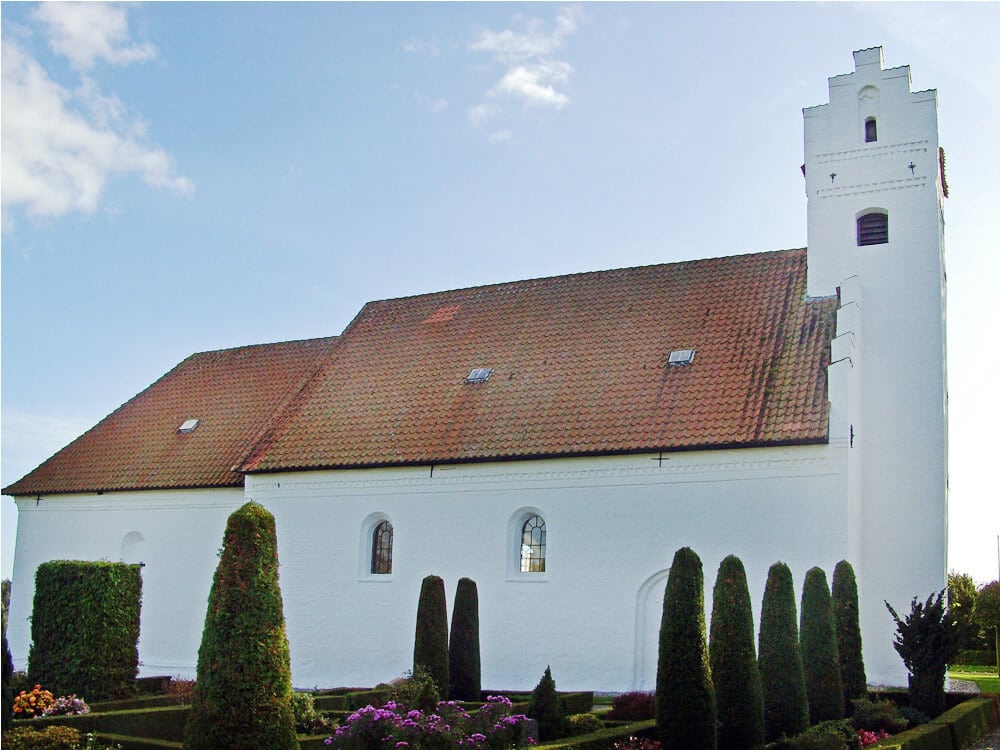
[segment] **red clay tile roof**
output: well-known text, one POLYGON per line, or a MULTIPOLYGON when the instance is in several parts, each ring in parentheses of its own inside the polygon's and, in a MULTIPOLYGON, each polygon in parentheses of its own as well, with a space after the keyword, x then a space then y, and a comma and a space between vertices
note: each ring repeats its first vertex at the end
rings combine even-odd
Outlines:
POLYGON ((244 475, 234 470, 274 417, 303 386, 335 349, 337 337, 244 347, 193 355, 23 478, 3 490, 4 494, 22 495, 131 489, 242 486, 244 475), (177 432, 186 419, 199 419, 198 426, 188 434, 177 432))
POLYGON ((835 298, 806 299, 806 250, 783 251, 538 279, 367 303, 342 336, 195 354, 4 492, 15 495, 158 488, 240 486, 243 472, 394 465, 825 442, 829 430, 826 372, 834 329, 835 298), (671 351, 696 349, 692 365, 667 366, 671 351), (494 368, 486 382, 465 382, 474 368, 494 368), (177 433, 182 421, 199 418, 199 426, 189 434, 177 433))
POLYGON ((825 383, 836 303, 835 298, 806 299, 806 250, 790 250, 514 282, 368 303, 344 333, 336 353, 249 454, 242 467, 250 472, 507 459, 532 457, 825 442, 830 414, 825 383), (696 349, 693 365, 667 366, 668 354, 678 349, 696 349), (465 382, 472 368, 493 367, 491 378, 477 385, 465 382))

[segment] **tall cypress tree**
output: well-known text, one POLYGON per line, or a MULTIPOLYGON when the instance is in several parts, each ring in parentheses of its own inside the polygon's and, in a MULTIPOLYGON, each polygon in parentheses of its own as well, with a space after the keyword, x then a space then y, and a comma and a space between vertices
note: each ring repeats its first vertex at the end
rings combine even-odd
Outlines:
POLYGON ((431 575, 424 578, 422 582, 416 620, 414 654, 414 673, 418 665, 422 665, 433 678, 442 700, 447 699, 449 687, 448 623, 444 582, 440 577, 431 575))
POLYGON ((811 724, 844 718, 843 686, 841 678, 831 597, 825 572, 816 566, 807 571, 803 587, 801 610, 800 639, 811 724))
POLYGON ((755 650, 753 615, 744 566, 738 557, 731 555, 724 559, 720 565, 714 589, 709 648, 709 656, 712 680, 715 688, 720 726, 718 736, 719 750, 750 750, 764 746, 763 694, 755 650))
POLYGON ((458 582, 453 608, 449 645, 449 669, 451 685, 449 696, 452 700, 478 701, 481 697, 481 673, 478 606, 478 595, 476 583, 468 578, 461 578, 458 582))
POLYGON ((251 501, 233 513, 227 521, 220 561, 213 580, 198 659, 197 677, 184 743, 185 750, 218 750, 225 747, 246 750, 291 750, 299 748, 292 711, 290 657, 278 578, 278 561, 274 517, 261 506, 251 501))
POLYGON ((716 729, 717 715, 715 693, 710 672, 706 639, 703 572, 700 558, 689 548, 681 548, 675 554, 666 585, 659 641, 659 656, 656 697, 656 721, 661 743, 676 750, 715 750, 717 743, 716 729))
POLYGON ((842 560, 835 566, 832 583, 832 597, 838 655, 844 692, 845 712, 852 713, 852 700, 867 697, 867 682, 862 652, 857 585, 853 569, 848 561, 842 560))
POLYGON ((809 714, 802 659, 799 645, 794 588, 791 571, 785 563, 779 562, 770 567, 763 598, 759 636, 758 659, 764 699, 765 741, 771 742, 784 735, 791 737, 804 731, 809 726, 809 714))

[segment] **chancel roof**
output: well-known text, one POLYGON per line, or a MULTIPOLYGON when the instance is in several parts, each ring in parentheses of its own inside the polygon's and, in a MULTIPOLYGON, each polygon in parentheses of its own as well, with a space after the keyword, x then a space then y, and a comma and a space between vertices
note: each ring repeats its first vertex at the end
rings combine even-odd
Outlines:
POLYGON ((304 385, 335 348, 337 337, 234 348, 192 355, 23 478, 3 490, 5 494, 14 495, 142 489, 243 486, 243 474, 237 470, 246 453, 281 410, 304 385), (188 420, 198 420, 192 430, 180 431, 188 420))
POLYGON ((237 485, 243 472, 266 472, 815 443, 827 440, 829 413, 825 376, 834 329, 835 298, 806 299, 806 250, 789 250, 520 281, 368 303, 340 337, 196 354, 5 492, 15 494, 113 489, 237 485), (695 350, 691 364, 668 365, 672 351, 695 350), (206 417, 190 434, 176 433, 183 420, 206 417), (491 370, 487 379, 468 382, 474 369, 491 370))

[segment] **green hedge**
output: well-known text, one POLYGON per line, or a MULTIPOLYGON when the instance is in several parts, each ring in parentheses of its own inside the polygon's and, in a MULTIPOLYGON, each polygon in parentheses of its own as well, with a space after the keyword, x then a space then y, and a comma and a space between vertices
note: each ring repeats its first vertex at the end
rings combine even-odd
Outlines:
POLYGON ((382 690, 365 690, 345 693, 324 693, 314 695, 314 705, 317 710, 355 711, 369 704, 376 704, 381 705, 389 699, 389 692, 382 690))
POLYGON ((960 750, 988 734, 997 725, 997 706, 994 698, 974 698, 946 711, 931 722, 932 725, 943 724, 949 727, 954 749, 960 750))
POLYGON ((93 701, 121 698, 134 694, 138 663, 138 643, 140 620, 141 590, 140 566, 121 563, 58 560, 42 563, 36 571, 28 668, 29 682, 40 684, 55 695, 76 694, 93 701))
POLYGON ((889 738, 876 746, 880 748, 889 748, 898 747, 904 750, 957 750, 953 747, 951 733, 947 724, 932 724, 920 725, 915 728, 889 738))
POLYGON ((161 695, 155 696, 147 696, 113 701, 93 702, 87 701, 90 712, 108 712, 144 708, 150 708, 179 705, 173 696, 161 695))
POLYGON ((962 650, 953 662, 952 666, 964 665, 973 666, 997 666, 997 652, 988 650, 962 650))
POLYGON ((594 701, 593 691, 588 692, 560 693, 559 699, 565 714, 569 715, 587 713, 592 712, 594 701))
POLYGON ((190 710, 190 706, 172 706, 166 707, 128 710, 111 712, 56 716, 29 720, 37 726, 54 725, 70 726, 84 733, 114 734, 135 737, 180 742, 183 737, 184 729, 190 710))
POLYGON ((654 719, 641 722, 633 722, 620 727, 608 728, 589 734, 566 738, 546 743, 541 743, 536 747, 548 750, 606 750, 613 745, 616 741, 625 739, 633 735, 637 736, 656 737, 656 725, 654 719))
POLYGON ((251 501, 229 515, 219 562, 209 595, 197 665, 197 679, 193 690, 190 717, 183 737, 186 750, 215 750, 228 747, 249 750, 299 750, 290 698, 292 694, 290 656, 278 576, 278 550, 274 516, 262 506, 251 501))

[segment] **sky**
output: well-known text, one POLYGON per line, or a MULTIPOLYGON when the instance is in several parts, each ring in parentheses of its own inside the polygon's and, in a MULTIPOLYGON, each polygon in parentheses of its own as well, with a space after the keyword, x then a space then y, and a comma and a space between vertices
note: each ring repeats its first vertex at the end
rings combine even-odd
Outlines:
MULTIPOLYGON (((2 3, 2 486, 13 482, 195 351, 339 334, 366 301, 525 278, 806 246, 801 108, 828 102, 827 78, 854 70, 852 51, 882 45, 886 67, 910 65, 913 90, 936 88, 950 197, 945 203, 950 411, 949 567, 983 582, 997 578, 1000 523, 993 434, 1000 423, 995 299, 1000 245, 1000 57, 996 53, 1000 3, 582 3, 252 3, 44 4, 2 3)), ((11 576, 17 506, 2 498, 2 575, 11 576)))

